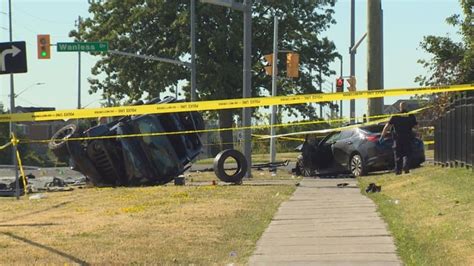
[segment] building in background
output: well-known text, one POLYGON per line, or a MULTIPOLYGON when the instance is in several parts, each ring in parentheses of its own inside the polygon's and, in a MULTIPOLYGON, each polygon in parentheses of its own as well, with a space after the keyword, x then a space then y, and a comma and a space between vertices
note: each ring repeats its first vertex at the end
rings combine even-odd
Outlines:
POLYGON ((399 108, 400 104, 400 102, 405 102, 408 111, 412 111, 421 108, 424 102, 425 101, 420 100, 406 99, 407 100, 401 99, 390 105, 384 105, 384 108, 383 113, 386 114, 394 114, 400 112, 399 108))

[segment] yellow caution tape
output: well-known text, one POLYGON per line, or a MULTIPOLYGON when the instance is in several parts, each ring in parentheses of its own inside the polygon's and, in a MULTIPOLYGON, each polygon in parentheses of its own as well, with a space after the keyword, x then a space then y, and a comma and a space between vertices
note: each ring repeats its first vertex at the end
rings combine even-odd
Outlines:
MULTIPOLYGON (((283 136, 278 138, 282 140, 295 141, 305 141, 305 139, 303 138, 284 137, 283 136)), ((271 135, 266 135, 252 134, 252 136, 262 139, 267 139, 271 138, 271 135)))
POLYGON ((42 121, 53 120, 63 120, 87 118, 107 117, 133 115, 165 113, 191 111, 215 110, 276 105, 287 105, 309 103, 366 98, 374 98, 394 96, 448 92, 452 92, 470 90, 474 90, 474 84, 464 84, 460 85, 410 88, 404 88, 385 90, 375 90, 350 92, 328 93, 297 95, 286 96, 266 97, 235 99, 206 101, 159 104, 102 108, 38 112, 30 113, 8 114, 0 115, 0 122, 42 121))
POLYGON ((0 145, 0 150, 2 150, 10 146, 11 144, 12 146, 12 142, 11 141, 7 143, 1 146, 0 145))
MULTIPOLYGON (((232 131, 250 129, 260 129, 271 128, 271 125, 254 125, 256 126, 223 128, 217 128, 198 130, 177 131, 169 132, 143 133, 134 134, 114 135, 90 137, 71 137, 64 141, 81 141, 86 140, 109 139, 143 137, 155 136, 172 135, 180 134, 203 133, 227 131, 232 131)), ((293 135, 316 134, 325 134, 329 132, 336 131, 347 128, 358 127, 364 125, 375 124, 387 121, 392 116, 395 114, 384 114, 382 115, 377 115, 366 117, 357 117, 354 119, 360 119, 364 118, 372 120, 370 123, 353 125, 349 126, 309 131, 296 132, 283 134, 275 136, 277 138, 281 138, 293 135)), ((350 118, 338 118, 340 119, 325 120, 307 121, 288 123, 275 124, 273 127, 282 127, 329 123, 348 121, 350 118)), ((38 140, 21 139, 21 143, 48 143, 54 139, 38 140)), ((423 110, 431 108, 431 106, 427 106, 410 112, 407 114, 414 114, 422 111, 423 110)), ((264 139, 272 137, 269 135, 261 135, 257 137, 264 139)), ((293 140, 305 140, 300 138, 293 138, 293 140)), ((53 140, 57 141, 63 139, 55 139, 53 140)))
POLYGON ((380 119, 374 120, 364 123, 332 128, 316 130, 296 132, 281 134, 272 136, 270 135, 262 136, 261 139, 275 138, 279 138, 297 135, 316 134, 325 134, 336 131, 340 131, 346 129, 356 128, 365 126, 378 124, 383 122, 387 122, 391 116, 404 116, 418 113, 424 110, 431 108, 431 106, 425 107, 411 111, 406 113, 402 113, 383 115, 379 115, 368 117, 371 118, 378 118, 383 117, 380 119))

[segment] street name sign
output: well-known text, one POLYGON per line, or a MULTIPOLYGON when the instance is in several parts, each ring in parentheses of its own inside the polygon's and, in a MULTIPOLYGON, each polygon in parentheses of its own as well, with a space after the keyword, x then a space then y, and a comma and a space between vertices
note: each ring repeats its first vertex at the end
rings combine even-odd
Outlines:
POLYGON ((0 74, 25 73, 27 72, 27 65, 26 46, 25 41, 19 42, 12 42, 0 43, 0 74))
POLYGON ((81 52, 79 51, 88 52, 107 52, 108 50, 108 42, 58 42, 57 45, 57 52, 81 52))

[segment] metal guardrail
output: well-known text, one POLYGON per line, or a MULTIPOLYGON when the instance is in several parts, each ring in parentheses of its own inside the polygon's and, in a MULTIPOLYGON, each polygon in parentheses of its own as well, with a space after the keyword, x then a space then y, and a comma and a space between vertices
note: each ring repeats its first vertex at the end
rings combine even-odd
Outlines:
POLYGON ((446 113, 435 122, 435 163, 446 166, 453 166, 470 167, 474 170, 474 92, 464 92, 455 95, 451 100, 446 113))

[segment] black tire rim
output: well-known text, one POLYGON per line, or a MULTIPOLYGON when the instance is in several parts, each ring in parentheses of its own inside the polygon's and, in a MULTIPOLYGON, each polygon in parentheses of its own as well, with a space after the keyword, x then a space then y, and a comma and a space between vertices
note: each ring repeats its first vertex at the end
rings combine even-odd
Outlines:
POLYGON ((306 167, 303 167, 301 171, 302 175, 306 177, 308 177, 312 176, 312 170, 306 167))
POLYGON ((362 160, 360 156, 361 155, 355 155, 351 158, 351 162, 350 165, 351 171, 354 176, 360 176, 362 172, 362 160))
POLYGON ((313 175, 313 172, 311 168, 305 166, 301 158, 297 163, 298 165, 299 170, 301 175, 305 177, 309 177, 313 175))

